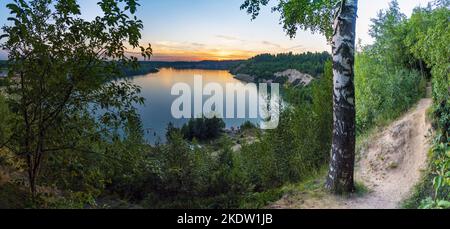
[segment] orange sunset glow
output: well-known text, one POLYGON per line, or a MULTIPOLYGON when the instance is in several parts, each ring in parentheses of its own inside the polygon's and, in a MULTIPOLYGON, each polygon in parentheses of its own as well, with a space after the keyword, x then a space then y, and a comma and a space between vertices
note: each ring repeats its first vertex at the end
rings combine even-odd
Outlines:
POLYGON ((217 50, 213 49, 209 50, 187 51, 183 50, 170 50, 172 51, 164 50, 160 50, 156 47, 154 50, 154 55, 151 60, 164 61, 192 61, 211 60, 215 60, 219 61, 226 60, 241 60, 250 58, 258 54, 258 52, 251 51, 233 50, 217 50))

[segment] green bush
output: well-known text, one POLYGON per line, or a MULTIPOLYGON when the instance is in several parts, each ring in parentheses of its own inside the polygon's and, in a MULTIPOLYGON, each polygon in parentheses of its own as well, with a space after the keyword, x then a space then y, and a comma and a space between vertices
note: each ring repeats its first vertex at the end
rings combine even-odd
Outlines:
POLYGON ((399 68, 396 70, 387 70, 380 61, 371 56, 370 52, 366 51, 357 55, 355 67, 355 85, 357 102, 356 106, 357 114, 357 128, 360 133, 380 124, 384 124, 388 121, 396 118, 407 110, 421 98, 424 96, 425 88, 425 80, 416 70, 408 70, 404 68, 399 68))
POLYGON ((450 156, 449 152, 450 132, 450 79, 449 74, 450 64, 449 60, 450 50, 448 43, 450 39, 450 26, 448 19, 450 14, 449 1, 442 1, 434 9, 430 6, 426 8, 417 8, 406 25, 411 29, 405 40, 405 43, 414 55, 415 58, 423 60, 431 70, 433 91, 434 111, 434 126, 437 131, 435 140, 433 144, 433 156, 431 166, 431 176, 434 193, 423 200, 421 208, 450 208, 450 156))
POLYGON ((440 143, 440 138, 438 137, 435 142, 432 150, 433 154, 432 163, 431 167, 432 169, 431 173, 433 178, 432 179, 432 184, 434 192, 431 196, 424 199, 421 203, 420 208, 427 209, 450 209, 450 147, 450 143, 440 143))
POLYGON ((305 88, 289 88, 287 94, 287 102, 291 105, 280 114, 280 123, 277 129, 267 131, 264 135, 261 135, 256 143, 249 145, 244 145, 239 155, 238 164, 250 183, 254 186, 256 191, 262 191, 279 186, 288 182, 297 182, 321 167, 328 161, 331 143, 332 117, 332 68, 331 63, 326 63, 325 76, 316 81, 311 85, 305 88))
POLYGON ((8 124, 10 123, 12 117, 12 113, 11 113, 4 97, 0 91, 0 145, 3 145, 8 139, 11 134, 11 132, 10 128, 8 124))
POLYGON ((207 147, 200 147, 196 141, 190 142, 184 139, 180 131, 174 131, 168 139, 167 144, 157 146, 152 149, 151 158, 159 168, 157 173, 147 174, 147 183, 140 188, 145 187, 146 197, 144 200, 144 206, 155 208, 228 208, 237 207, 239 196, 248 192, 250 186, 236 165, 239 160, 231 148, 231 141, 226 137, 220 138, 218 145, 219 150, 214 151, 207 147))
POLYGON ((246 121, 245 123, 240 126, 240 130, 244 131, 247 130, 251 130, 259 128, 253 123, 249 121, 246 121))
POLYGON ((225 128, 225 124, 223 120, 215 117, 210 119, 203 117, 204 118, 192 119, 180 129, 185 139, 190 140, 196 139, 201 141, 205 141, 218 138, 221 134, 224 128, 225 128))
MULTIPOLYGON (((146 175, 143 185, 136 186, 136 193, 146 193, 143 203, 145 207, 158 208, 239 208, 243 203, 246 207, 250 198, 261 205, 276 195, 269 190, 290 182, 299 182, 323 167, 327 162, 331 144, 332 116, 332 67, 330 62, 326 64, 325 75, 307 87, 297 87, 288 89, 288 99, 291 106, 282 112, 280 117, 281 123, 277 129, 259 133, 256 142, 243 145, 241 151, 237 152, 232 151, 233 142, 226 136, 221 137, 214 146, 206 145, 201 146, 194 140, 202 138, 186 138, 186 133, 193 133, 206 127, 208 123, 205 119, 192 120, 180 130, 171 125, 168 126, 167 143, 152 148, 147 161, 152 161, 156 169, 146 175)), ((248 123, 243 125, 243 129, 248 128, 254 128, 253 124, 248 123)), ((222 126, 214 124, 213 127, 222 126)), ((213 119, 214 123, 220 123, 213 119)))
POLYGON ((284 71, 287 69, 295 69, 303 73, 309 74, 317 77, 323 74, 324 64, 330 59, 330 55, 328 52, 316 53, 307 52, 302 54, 284 53, 275 55, 269 54, 264 54, 258 55, 248 60, 238 64, 235 68, 231 69, 231 74, 247 74, 253 76, 255 76, 257 81, 266 79, 273 79, 275 73, 284 71))
POLYGON ((409 28, 406 16, 402 14, 397 1, 392 1, 387 10, 381 11, 375 19, 372 19, 373 24, 371 25, 370 34, 375 40, 374 44, 366 47, 362 47, 362 52, 358 53, 356 57, 355 68, 355 78, 357 122, 357 129, 360 134, 365 132, 374 126, 383 125, 399 116, 406 111, 420 99, 425 95, 426 77, 429 73, 428 69, 420 58, 415 58, 405 42, 406 38, 410 32, 417 28, 409 28))

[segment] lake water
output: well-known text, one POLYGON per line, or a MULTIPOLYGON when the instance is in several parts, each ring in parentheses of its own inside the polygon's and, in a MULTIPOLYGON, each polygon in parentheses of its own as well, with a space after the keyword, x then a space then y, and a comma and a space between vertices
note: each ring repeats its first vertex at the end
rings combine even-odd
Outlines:
MULTIPOLYGON (((129 79, 135 84, 140 86, 142 90, 141 94, 146 100, 145 105, 137 107, 142 120, 143 126, 146 131, 146 137, 149 143, 161 142, 165 141, 166 128, 169 123, 173 123, 176 127, 180 127, 184 124, 190 119, 174 119, 171 112, 172 104, 179 96, 173 96, 171 92, 174 85, 181 82, 189 85, 194 91, 194 76, 199 75, 203 76, 203 85, 210 83, 218 83, 225 89, 226 83, 237 83, 241 84, 241 82, 235 79, 228 71, 216 70, 181 70, 162 68, 159 72, 140 76, 136 76, 129 79)), ((252 119, 248 118, 244 119, 232 118, 234 119, 224 119, 227 128, 238 127, 247 121, 258 123, 259 119, 252 119)), ((204 96, 203 99, 205 101, 210 97, 204 96)), ((248 117, 249 108, 246 111, 248 117)), ((248 98, 246 98, 247 105, 248 107, 248 98)))

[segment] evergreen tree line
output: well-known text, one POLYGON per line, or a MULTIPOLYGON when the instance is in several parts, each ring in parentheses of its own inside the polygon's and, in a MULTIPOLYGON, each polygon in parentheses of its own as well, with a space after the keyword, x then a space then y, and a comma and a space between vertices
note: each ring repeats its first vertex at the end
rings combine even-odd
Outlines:
POLYGON ((288 69, 294 69, 306 74, 309 74, 315 77, 318 77, 324 73, 324 63, 331 58, 330 54, 326 52, 318 53, 306 52, 308 53, 296 54, 291 53, 271 54, 264 54, 258 55, 242 63, 236 65, 230 72, 235 75, 238 74, 246 74, 255 77, 257 81, 273 79, 275 73, 284 71, 288 69))

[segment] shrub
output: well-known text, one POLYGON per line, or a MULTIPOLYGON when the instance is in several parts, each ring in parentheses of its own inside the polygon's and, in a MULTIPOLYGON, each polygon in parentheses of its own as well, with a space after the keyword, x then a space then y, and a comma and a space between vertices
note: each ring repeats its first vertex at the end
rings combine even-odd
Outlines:
POLYGON ((358 131, 361 133, 366 131, 372 127, 396 118, 411 107, 419 98, 423 97, 425 89, 425 79, 419 73, 414 70, 409 70, 402 68, 398 68, 395 70, 388 70, 376 59, 367 51, 357 55, 355 67, 355 80, 357 104, 356 105, 357 115, 356 115, 358 131))
POLYGON ((194 138, 201 141, 205 141, 214 139, 219 138, 225 126, 225 124, 223 120, 215 117, 210 119, 202 117, 204 118, 192 119, 180 129, 185 139, 192 141, 194 138))
POLYGON ((287 94, 287 102, 291 105, 280 114, 280 123, 277 129, 265 131, 254 144, 248 145, 244 145, 238 157, 238 165, 242 170, 248 181, 254 186, 256 191, 262 191, 279 186, 287 182, 298 182, 323 166, 328 160, 331 144, 332 116, 332 72, 331 63, 327 63, 324 76, 309 86, 308 87, 292 88, 288 89, 287 94))
POLYGON ((249 121, 247 121, 243 123, 240 127, 240 128, 242 131, 249 130, 257 129, 258 127, 253 123, 249 121))

